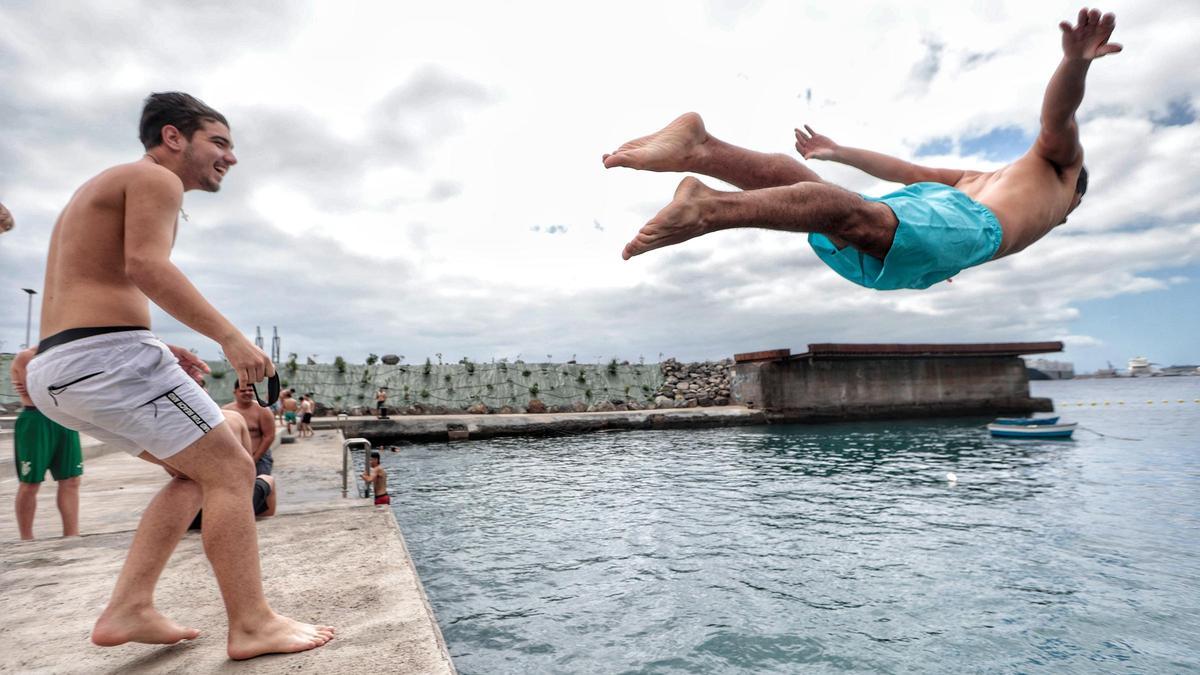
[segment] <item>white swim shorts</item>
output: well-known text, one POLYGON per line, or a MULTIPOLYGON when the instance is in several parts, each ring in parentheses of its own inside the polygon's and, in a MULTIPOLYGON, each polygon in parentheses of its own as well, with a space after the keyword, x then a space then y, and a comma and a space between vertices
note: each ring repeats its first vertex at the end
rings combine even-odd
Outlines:
POLYGON ((27 368, 27 391, 38 409, 46 416, 60 424, 136 455, 146 450, 158 459, 166 459, 191 445, 225 420, 219 408, 204 390, 186 374, 166 345, 148 330, 130 327, 72 329, 43 340, 38 353, 27 368))

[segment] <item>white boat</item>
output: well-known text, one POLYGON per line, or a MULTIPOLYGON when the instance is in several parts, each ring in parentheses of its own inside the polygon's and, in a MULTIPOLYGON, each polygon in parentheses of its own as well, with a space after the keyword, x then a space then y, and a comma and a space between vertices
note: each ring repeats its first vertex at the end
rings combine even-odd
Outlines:
POLYGON ((1058 438, 1070 438, 1078 423, 1022 425, 991 423, 986 426, 992 436, 1002 438, 1031 438, 1035 439, 1058 438))
POLYGON ((1149 376, 1153 374, 1152 364, 1145 356, 1137 356, 1128 360, 1128 368, 1131 377, 1145 376, 1149 376))

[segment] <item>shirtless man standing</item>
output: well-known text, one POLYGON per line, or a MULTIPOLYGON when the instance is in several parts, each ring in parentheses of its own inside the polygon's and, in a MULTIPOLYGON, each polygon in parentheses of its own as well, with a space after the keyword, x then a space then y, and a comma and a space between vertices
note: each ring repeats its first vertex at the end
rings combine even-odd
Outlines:
POLYGON ((1085 9, 1079 12, 1077 25, 1061 22, 1063 57, 1049 83, 1043 100, 1040 133, 1031 150, 1010 165, 995 171, 983 172, 923 167, 874 152, 839 146, 808 128, 796 131, 796 147, 806 159, 822 159, 848 164, 884 180, 904 183, 908 187, 880 198, 866 198, 826 182, 804 165, 785 155, 760 153, 733 146, 709 135, 698 115, 688 112, 657 133, 631 141, 603 159, 606 167, 700 173, 731 183, 744 192, 719 192, 688 176, 678 186, 673 201, 652 218, 623 250, 624 259, 718 230, 741 227, 755 227, 809 233, 809 242, 818 256, 838 274, 865 287, 877 289, 926 288, 972 266, 1021 251, 1056 227, 1078 206, 1088 184, 1075 114, 1082 100, 1086 75, 1093 60, 1122 50, 1120 45, 1108 41, 1115 27, 1115 16, 1085 9))
POLYGON ((60 215, 52 232, 45 279, 38 353, 28 367, 26 385, 33 403, 49 418, 164 467, 173 477, 145 509, 109 603, 93 627, 92 642, 103 647, 132 642, 167 644, 197 637, 198 631, 175 623, 154 609, 153 595, 157 580, 196 511, 204 507, 203 545, 217 580, 228 615, 227 652, 232 659, 244 659, 272 652, 297 652, 321 646, 332 638, 332 628, 302 623, 275 613, 264 597, 255 523, 248 505, 254 484, 254 463, 225 423, 221 411, 196 382, 208 367, 188 350, 163 344, 149 330, 151 301, 187 326, 217 342, 242 382, 257 382, 273 373, 272 361, 205 299, 170 259, 183 193, 194 188, 216 193, 227 170, 236 163, 229 126, 221 114, 186 93, 162 93, 146 98, 139 133, 146 152, 140 160, 105 170, 78 189, 60 215))
POLYGON ((377 415, 378 419, 388 419, 386 404, 388 397, 388 391, 387 387, 379 387, 376 394, 376 399, 377 415))
POLYGON ((235 411, 241 415, 248 427, 252 445, 251 453, 256 465, 255 475, 268 475, 272 473, 273 459, 270 449, 275 437, 275 429, 274 418, 269 409, 260 406, 254 389, 251 385, 241 386, 239 381, 234 383, 235 400, 222 408, 235 411))
POLYGON ((299 426, 299 433, 302 438, 313 436, 313 431, 311 424, 312 419, 315 409, 315 405, 310 394, 306 394, 301 397, 300 408, 301 420, 299 426))
POLYGON ((289 389, 284 391, 281 395, 280 403, 286 428, 287 434, 291 435, 293 431, 293 427, 297 422, 297 415, 299 411, 299 405, 293 394, 293 391, 289 389))
POLYGON ((10 366, 10 379, 23 407, 15 425, 13 441, 17 475, 19 480, 16 502, 16 513, 19 535, 22 540, 33 540, 33 526, 38 492, 48 469, 57 483, 56 503, 61 517, 64 537, 79 536, 79 486, 84 467, 79 434, 56 423, 37 410, 29 396, 26 386, 26 369, 36 350, 30 348, 17 353, 10 366))

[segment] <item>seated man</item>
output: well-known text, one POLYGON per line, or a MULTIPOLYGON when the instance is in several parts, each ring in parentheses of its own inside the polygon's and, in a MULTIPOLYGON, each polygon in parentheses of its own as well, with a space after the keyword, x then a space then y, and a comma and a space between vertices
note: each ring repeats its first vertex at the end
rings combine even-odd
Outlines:
POLYGON ((712 138, 696 113, 685 114, 655 134, 631 141, 603 159, 606 167, 701 173, 733 184, 744 192, 719 192, 688 176, 678 186, 673 201, 652 218, 623 250, 624 259, 722 229, 754 227, 809 233, 809 242, 819 257, 837 273, 862 286, 881 290, 926 288, 963 270, 1022 250, 1058 226, 1078 206, 1088 184, 1075 114, 1083 98, 1085 79, 1092 60, 1121 51, 1121 45, 1107 42, 1115 27, 1115 16, 1081 9, 1077 25, 1061 22, 1063 58, 1049 83, 1042 104, 1041 131, 1031 150, 1013 163, 996 171, 981 172, 923 167, 873 152, 839 146, 808 128, 796 131, 796 147, 806 159, 825 159, 849 164, 885 180, 904 183, 906 188, 878 198, 865 198, 822 180, 817 174, 790 157, 753 152, 712 138))
MULTIPOLYGON (((266 518, 275 515, 276 503, 275 478, 271 475, 261 474, 256 477, 252 498, 254 513, 257 518, 266 518)), ((247 424, 243 417, 236 411, 222 408, 222 413, 230 429, 239 440, 248 453, 253 455, 251 435, 247 424)), ((197 513, 189 526, 190 530, 200 530, 202 523, 202 510, 197 513)))
POLYGON ((276 434, 273 416, 268 408, 264 408, 258 405, 256 393, 252 385, 243 385, 235 380, 233 388, 234 401, 224 406, 222 410, 229 410, 239 413, 249 429, 251 444, 251 453, 256 465, 256 475, 272 474, 273 458, 270 449, 276 434))

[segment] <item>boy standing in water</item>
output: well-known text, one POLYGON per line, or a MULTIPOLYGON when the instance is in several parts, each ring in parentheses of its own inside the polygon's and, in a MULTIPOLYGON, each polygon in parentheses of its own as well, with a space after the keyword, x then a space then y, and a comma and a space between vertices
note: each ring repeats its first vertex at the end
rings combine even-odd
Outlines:
POLYGON ((381 456, 379 452, 372 452, 370 456, 368 469, 363 472, 362 479, 366 482, 371 483, 375 493, 375 499, 374 503, 377 505, 385 505, 390 504, 390 496, 387 491, 387 474, 385 469, 381 465, 380 460, 381 456))

